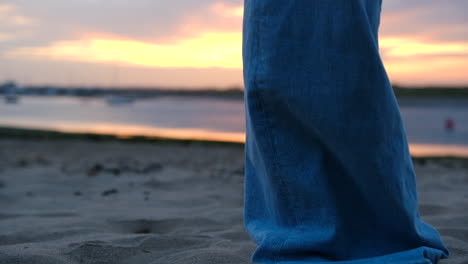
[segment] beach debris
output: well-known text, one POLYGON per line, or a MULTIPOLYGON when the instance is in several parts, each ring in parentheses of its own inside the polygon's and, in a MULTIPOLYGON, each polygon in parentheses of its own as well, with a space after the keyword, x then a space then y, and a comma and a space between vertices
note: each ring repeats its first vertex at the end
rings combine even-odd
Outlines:
POLYGON ((80 191, 76 191, 72 194, 74 194, 74 196, 81 196, 82 194, 82 192, 80 191))
POLYGON ((28 166, 29 163, 28 160, 27 160, 23 158, 21 160, 20 158, 17 162, 17 166, 21 167, 25 167, 28 166))
POLYGON ((27 167, 32 165, 36 165, 47 166, 51 164, 52 163, 48 160, 40 156, 35 156, 37 157, 25 157, 19 158, 16 162, 16 167, 27 167))
POLYGON ((148 173, 156 171, 160 171, 163 167, 162 164, 154 162, 155 163, 151 163, 145 167, 140 171, 143 173, 148 173))
POLYGON ((447 132, 452 132, 455 128, 455 121, 453 119, 449 118, 448 117, 445 121, 445 128, 447 132))
POLYGON ((245 169, 243 165, 241 168, 235 169, 232 171, 233 174, 238 175, 244 175, 244 173, 245 169))
POLYGON ((156 179, 152 178, 151 179, 143 183, 143 186, 151 188, 160 188, 162 184, 162 182, 156 179))
POLYGON ((150 192, 149 191, 145 191, 143 192, 144 196, 144 200, 146 201, 150 200, 149 199, 150 192))
POLYGON ((416 158, 412 157, 412 159, 413 163, 421 166, 425 166, 427 163, 427 159, 423 157, 420 157, 416 158))
POLYGON ((457 166, 456 162, 453 161, 449 159, 441 159, 438 161, 439 165, 440 165, 445 168, 449 169, 453 169, 457 167, 457 166))
POLYGON ((103 166, 101 164, 97 163, 95 164, 89 169, 88 168, 87 175, 91 177, 97 176, 97 174, 103 170, 103 166))
POLYGON ((227 183, 225 182, 234 183, 239 183, 243 181, 244 171, 244 167, 239 168, 235 169, 223 167, 219 167, 219 168, 210 169, 208 172, 208 177, 212 180, 217 180, 227 183))
POLYGON ((152 232, 150 228, 143 227, 143 228, 138 229, 134 231, 134 234, 148 234, 152 233, 152 232))
POLYGON ((37 156, 34 160, 34 162, 40 165, 47 166, 51 164, 51 161, 41 156, 37 156))
POLYGON ((160 171, 163 167, 161 163, 155 162, 150 163, 146 165, 143 165, 134 160, 127 158, 110 160, 100 163, 95 163, 87 169, 87 175, 91 177, 96 176, 101 173, 109 173, 115 176, 119 176, 122 174, 126 173, 147 174, 153 172, 160 171))
POLYGON ((117 194, 118 192, 118 190, 114 188, 108 190, 106 190, 101 193, 102 196, 108 196, 113 194, 117 194))
POLYGON ((117 168, 110 168, 106 171, 108 171, 114 175, 115 176, 119 176, 121 172, 121 169, 117 168))

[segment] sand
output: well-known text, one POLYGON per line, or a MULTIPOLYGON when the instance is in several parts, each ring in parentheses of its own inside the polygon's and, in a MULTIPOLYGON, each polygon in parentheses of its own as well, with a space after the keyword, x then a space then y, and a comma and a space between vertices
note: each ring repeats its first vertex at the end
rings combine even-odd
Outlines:
MULTIPOLYGON (((0 263, 16 264, 21 263, 49 264, 62 263, 84 263, 141 264, 145 263, 178 264, 184 263, 207 264, 250 263, 250 256, 255 247, 244 230, 242 222, 243 186, 243 146, 169 143, 134 143, 118 141, 95 142, 87 140, 23 140, 1 139, 0 144, 0 263)), ((437 161, 420 159, 415 164, 417 173, 422 217, 438 228, 451 251, 451 258, 441 262, 455 264, 468 263, 468 161, 441 160, 437 161)))

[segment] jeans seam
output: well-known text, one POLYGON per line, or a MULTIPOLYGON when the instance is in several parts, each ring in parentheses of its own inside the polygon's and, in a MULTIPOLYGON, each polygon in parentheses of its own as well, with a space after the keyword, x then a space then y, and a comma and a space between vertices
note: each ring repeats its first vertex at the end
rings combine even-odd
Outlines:
MULTIPOLYGON (((266 141, 272 153, 271 157, 272 161, 273 173, 274 171, 277 176, 279 171, 278 153, 276 145, 275 138, 272 132, 273 126, 270 119, 267 115, 267 109, 265 106, 262 96, 258 96, 258 104, 266 120, 267 130, 267 135, 265 135, 268 139, 266 141)), ((258 33, 264 26, 264 18, 258 20, 259 25, 256 27, 255 36, 256 43, 257 59, 253 73, 253 83, 258 90, 262 91, 260 80, 258 80, 259 60, 261 59, 260 54, 263 54, 261 46, 261 39, 258 33)), ((277 177, 281 183, 280 189, 286 193, 287 197, 291 197, 291 194, 286 185, 282 177, 277 177)), ((285 240, 280 242, 280 246, 278 248, 278 252, 273 252, 274 256, 274 263, 278 263, 279 253, 284 246, 287 240, 285 240)), ((296 213, 293 214, 294 220, 294 225, 298 226, 298 219, 296 213)), ((294 210, 291 210, 291 205, 289 201, 286 204, 287 210, 294 212, 294 210)), ((259 12, 264 11, 263 7, 259 12)))

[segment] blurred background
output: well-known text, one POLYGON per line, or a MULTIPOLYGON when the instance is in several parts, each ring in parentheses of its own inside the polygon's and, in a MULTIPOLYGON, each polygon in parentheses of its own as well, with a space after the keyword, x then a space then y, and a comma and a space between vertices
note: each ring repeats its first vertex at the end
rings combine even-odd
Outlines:
MULTIPOLYGON (((0 0, 0 96, 0 131, 11 128, 40 129, 83 133, 112 134, 121 137, 146 136, 238 142, 244 142, 244 116, 241 43, 243 0, 182 0, 174 1, 152 0, 40 0, 0 0)), ((468 0, 439 1, 433 0, 385 0, 380 35, 381 54, 398 98, 413 155, 447 155, 468 156, 468 6, 468 0)))

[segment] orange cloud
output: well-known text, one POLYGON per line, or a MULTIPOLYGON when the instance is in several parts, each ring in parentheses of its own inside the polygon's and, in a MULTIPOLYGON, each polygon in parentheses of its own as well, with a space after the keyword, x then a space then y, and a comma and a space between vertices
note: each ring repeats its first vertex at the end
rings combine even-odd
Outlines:
POLYGON ((241 38, 240 31, 242 27, 243 6, 231 6, 221 2, 217 2, 196 13, 185 17, 181 23, 176 33, 169 37, 157 39, 158 41, 169 42, 174 42, 182 36, 186 38, 196 38, 200 34, 217 32, 228 33, 237 33, 241 38))
POLYGON ((394 82, 410 84, 443 84, 447 83, 456 84, 464 84, 468 81, 465 72, 468 67, 468 43, 462 42, 434 42, 426 41, 413 37, 381 37, 380 44, 383 60, 390 77, 394 82))
POLYGON ((385 66, 393 82, 409 84, 442 84, 440 85, 448 84, 465 85, 468 80, 466 76, 466 70, 468 67, 468 57, 464 56, 457 57, 455 56, 438 56, 434 57, 426 56, 411 56, 413 57, 401 58, 384 58, 385 66))
MULTIPOLYGON (((242 68, 242 60, 241 49, 242 45, 241 22, 244 7, 228 5, 220 1, 206 8, 200 13, 186 18, 179 29, 171 37, 149 41, 143 41, 132 39, 123 39, 118 36, 101 33, 94 34, 88 33, 82 34, 80 39, 54 42, 47 46, 39 47, 21 47, 8 51, 7 55, 11 58, 31 58, 52 60, 100 63, 118 63, 122 65, 165 68, 197 68, 204 69, 214 67, 238 70, 242 68)), ((392 80, 411 84, 416 83, 462 83, 468 81, 463 69, 468 68, 468 42, 454 41, 439 42, 424 38, 423 34, 414 36, 391 34, 383 34, 380 39, 380 46, 386 67, 392 80)), ((0 13, 10 12, 14 9, 0 5, 0 13)), ((410 10, 400 16, 406 17, 415 10, 410 10)), ((0 41, 9 37, 0 33, 0 41)), ((390 16, 387 21, 397 23, 391 19, 399 16, 390 16)))
POLYGON ((468 43, 454 42, 444 42, 432 43, 424 42, 414 38, 392 37, 383 37, 380 41, 380 46, 385 52, 387 56, 394 57, 399 57, 421 55, 430 55, 434 56, 445 55, 468 55, 468 43))
POLYGON ((200 68, 216 67, 225 68, 240 68, 242 64, 241 59, 241 33, 206 33, 192 39, 182 39, 172 44, 156 44, 127 40, 103 39, 90 39, 71 41, 60 41, 46 47, 34 47, 18 48, 8 52, 6 56, 13 57, 36 57, 60 60, 82 61, 87 62, 116 62, 125 64, 152 67, 177 68, 187 67, 200 68))
POLYGON ((15 6, 11 4, 1 4, 0 2, 0 25, 4 25, 24 26, 33 24, 33 20, 29 18, 18 13, 15 6))
POLYGON ((11 4, 0 3, 0 14, 2 14, 10 12, 14 10, 16 8, 11 4))
POLYGON ((7 41, 13 38, 14 37, 10 34, 2 33, 0 31, 0 42, 7 41))
POLYGON ((226 5, 220 1, 207 7, 202 13, 187 17, 175 35, 153 41, 146 41, 124 38, 99 32, 95 33, 87 32, 81 34, 81 39, 54 42, 44 47, 22 47, 11 50, 6 53, 9 58, 29 58, 100 63, 117 63, 148 67, 173 68, 205 68, 216 67, 230 69, 240 69, 242 65, 241 49, 242 45, 241 23, 243 14, 243 6, 226 5))
POLYGON ((213 4, 210 8, 213 12, 222 16, 229 17, 233 17, 242 18, 243 14, 243 6, 234 6, 234 7, 226 5, 224 2, 220 2, 213 4))

